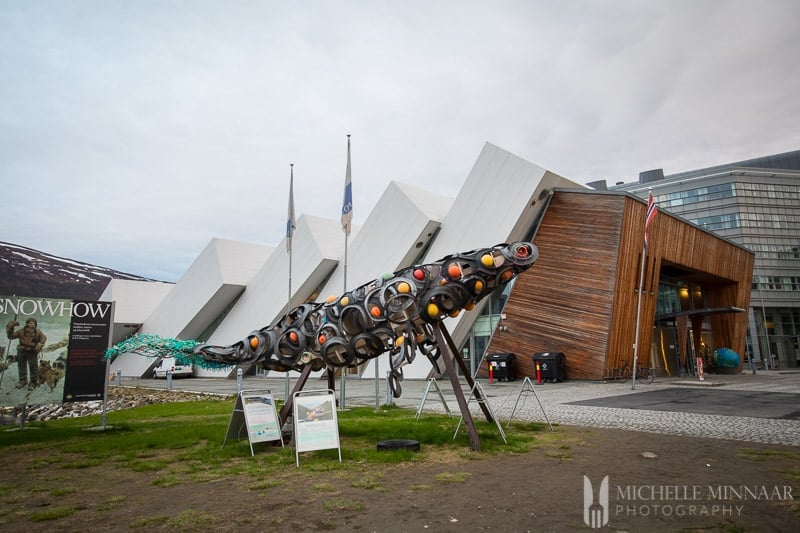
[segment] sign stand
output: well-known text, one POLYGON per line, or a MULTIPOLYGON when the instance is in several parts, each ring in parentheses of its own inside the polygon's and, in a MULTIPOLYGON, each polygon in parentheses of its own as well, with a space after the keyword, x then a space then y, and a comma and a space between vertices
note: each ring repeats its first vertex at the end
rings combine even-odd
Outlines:
MULTIPOLYGON (((483 409, 491 414, 491 417, 494 421, 505 444, 508 444, 505 433, 499 421, 492 411, 491 407, 489 404, 486 396, 479 381, 475 381, 468 400, 467 401, 467 405, 471 402, 474 396, 479 405, 482 405, 483 409)), ((464 421, 464 416, 462 414, 454 434, 453 439, 455 439, 461 426, 462 421, 464 421)))
POLYGON ((435 378, 430 378, 425 389, 416 412, 416 416, 415 419, 418 420, 422 412, 424 405, 432 385, 436 390, 448 416, 452 417, 452 414, 442 393, 435 378))
POLYGON ((516 401, 506 426, 507 427, 509 426, 518 406, 521 397, 525 393, 527 399, 527 393, 533 392, 536 399, 549 426, 551 431, 554 431, 553 428, 541 403, 530 378, 526 376, 524 379, 516 401))
POLYGON ((238 393, 225 438, 223 442, 223 447, 229 438, 234 439, 239 439, 243 428, 246 428, 251 453, 254 457, 253 442, 280 441, 282 447, 284 445, 281 427, 278 422, 278 417, 276 412, 274 399, 270 390, 252 391, 242 391, 238 393))
POLYGON ((293 399, 293 417, 296 464, 299 468, 299 452, 338 448, 339 462, 341 463, 341 449, 339 437, 337 411, 335 394, 332 388, 327 390, 305 391, 295 392, 293 399))

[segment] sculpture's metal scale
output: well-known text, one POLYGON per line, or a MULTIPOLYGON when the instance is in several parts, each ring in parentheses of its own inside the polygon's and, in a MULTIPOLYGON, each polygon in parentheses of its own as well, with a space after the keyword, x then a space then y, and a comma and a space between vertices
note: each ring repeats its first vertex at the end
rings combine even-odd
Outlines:
POLYGON ((402 366, 412 363, 418 351, 427 356, 438 373, 444 370, 439 365, 444 348, 436 338, 434 327, 447 317, 455 317, 463 310, 470 310, 497 287, 505 284, 534 263, 538 256, 537 248, 531 243, 520 242, 451 255, 433 263, 412 266, 377 279, 323 303, 303 304, 290 311, 273 324, 252 332, 245 338, 230 346, 199 345, 194 348, 194 353, 210 362, 221 364, 260 364, 266 368, 278 371, 348 367, 355 367, 386 352, 390 355, 392 392, 397 398, 400 394, 399 380, 402 376, 402 366))

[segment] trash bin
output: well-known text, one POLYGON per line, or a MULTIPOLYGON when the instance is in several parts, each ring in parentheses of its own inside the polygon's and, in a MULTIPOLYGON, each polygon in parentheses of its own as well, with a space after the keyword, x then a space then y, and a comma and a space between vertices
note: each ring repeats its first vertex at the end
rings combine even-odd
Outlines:
POLYGON ((493 378, 499 381, 513 381, 515 378, 515 362, 516 356, 512 353, 493 353, 486 356, 487 363, 492 366, 492 372, 493 378))
POLYGON ((533 354, 534 371, 538 362, 541 375, 542 382, 551 381, 554 383, 565 380, 565 370, 566 366, 565 359, 565 355, 561 352, 543 352, 533 354))

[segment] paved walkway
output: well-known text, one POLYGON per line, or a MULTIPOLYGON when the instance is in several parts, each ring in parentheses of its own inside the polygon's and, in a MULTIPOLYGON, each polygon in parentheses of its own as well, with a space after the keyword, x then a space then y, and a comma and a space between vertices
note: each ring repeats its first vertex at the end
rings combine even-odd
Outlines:
MULTIPOLYGON (((513 415, 513 420, 549 422, 555 424, 608 428, 735 440, 750 442, 800 446, 800 371, 759 371, 756 376, 748 372, 731 375, 709 375, 703 383, 695 378, 657 378, 653 384, 638 382, 634 391, 631 383, 575 381, 569 380, 559 383, 536 384, 531 381, 493 382, 478 380, 494 415, 504 423, 513 415)), ((445 405, 457 417, 460 413, 450 382, 447 378, 433 382, 422 380, 406 380, 402 382, 402 397, 392 400, 393 404, 416 410, 422 405, 423 411, 445 412, 445 405)), ((386 380, 380 380, 376 391, 374 379, 347 378, 345 382, 345 406, 375 406, 387 403, 386 380)), ((235 395, 239 385, 236 379, 187 378, 172 380, 172 389, 235 395)), ((245 377, 240 384, 243 390, 270 390, 277 399, 286 399, 286 391, 294 387, 295 378, 275 377, 245 377)), ((123 379, 122 384, 164 389, 165 380, 123 379)), ((327 379, 310 378, 304 390, 326 389, 327 379)), ((473 398, 469 407, 477 418, 482 416, 477 402, 473 398)), ((336 399, 341 399, 341 380, 337 379, 336 399)), ((465 382, 465 395, 468 399, 471 392, 465 382)))

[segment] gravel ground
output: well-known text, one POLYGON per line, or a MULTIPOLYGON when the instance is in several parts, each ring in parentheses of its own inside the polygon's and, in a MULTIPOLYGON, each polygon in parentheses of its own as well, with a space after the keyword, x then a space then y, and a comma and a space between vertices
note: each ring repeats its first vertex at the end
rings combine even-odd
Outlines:
MULTIPOLYGON (((107 412, 133 408, 145 405, 174 401, 195 401, 220 397, 214 394, 174 391, 156 390, 133 387, 110 387, 108 393, 107 412)), ((26 422, 56 420, 54 419, 81 417, 102 413, 103 405, 102 401, 89 401, 87 402, 67 402, 60 404, 46 404, 30 406, 26 409, 26 422)), ((0 408, 0 425, 6 426, 19 423, 20 407, 16 406, 11 407, 7 406, 0 408)))

